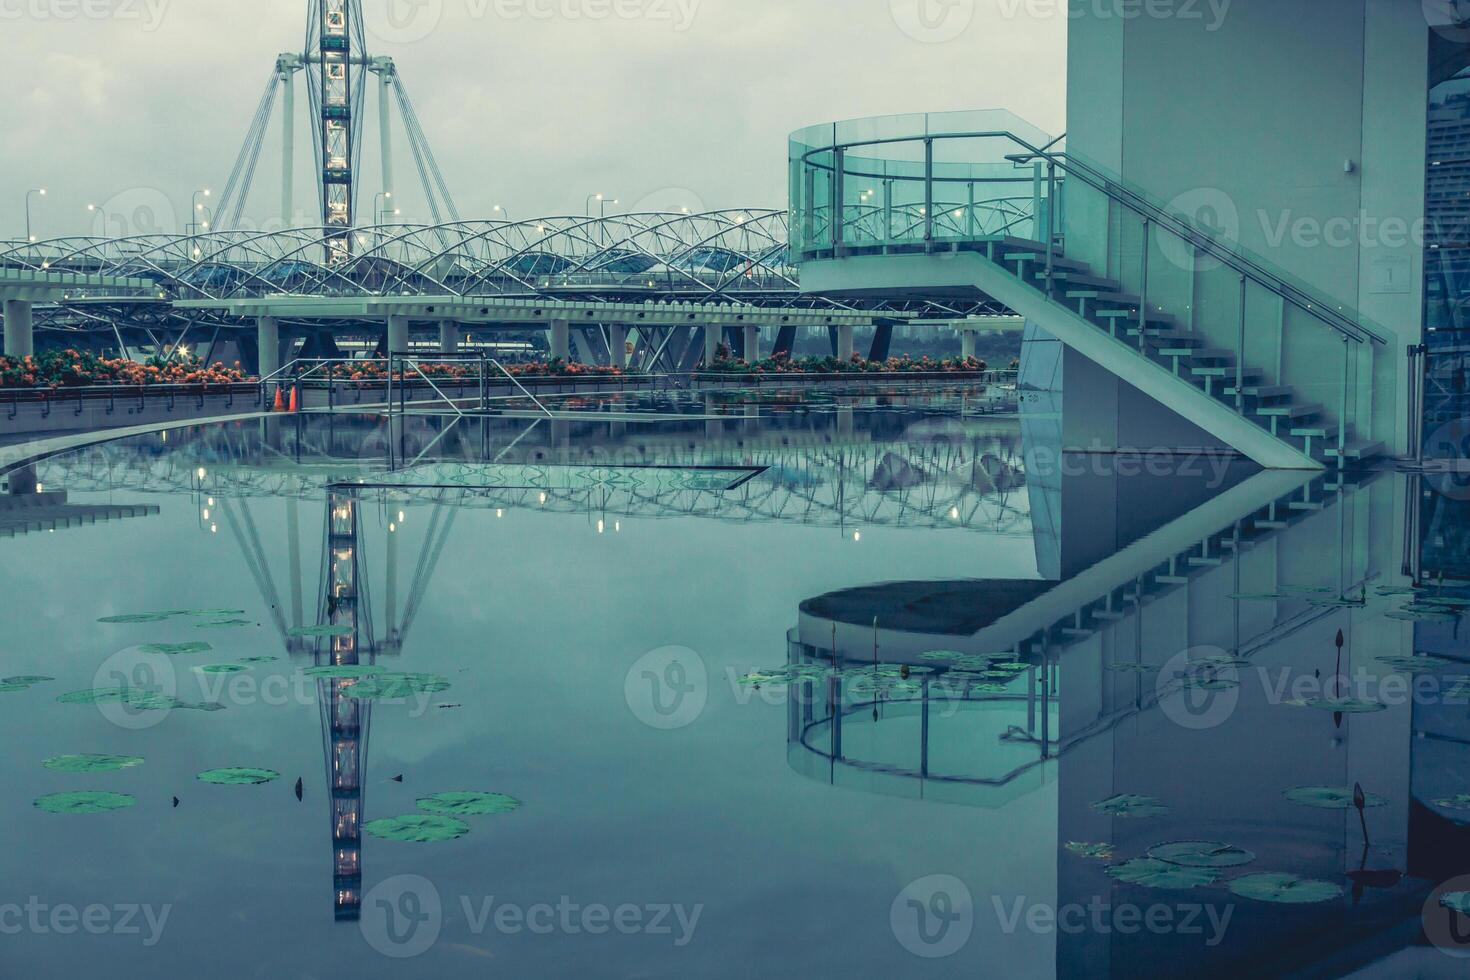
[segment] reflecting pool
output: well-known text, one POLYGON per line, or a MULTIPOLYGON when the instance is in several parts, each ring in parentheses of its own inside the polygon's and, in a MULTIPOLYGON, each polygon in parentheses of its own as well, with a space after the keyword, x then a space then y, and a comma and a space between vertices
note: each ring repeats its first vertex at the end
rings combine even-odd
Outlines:
POLYGON ((1464 488, 1436 473, 1262 473, 1237 459, 1062 456, 1046 405, 998 416, 983 391, 958 387, 924 395, 895 391, 663 393, 586 399, 547 419, 528 407, 490 416, 293 415, 156 431, 50 453, 9 466, 0 507, 7 640, 0 650, 4 801, 14 846, 0 854, 0 974, 261 977, 702 976, 1461 976, 1470 948, 1470 857, 1470 650, 1464 640, 1464 488))

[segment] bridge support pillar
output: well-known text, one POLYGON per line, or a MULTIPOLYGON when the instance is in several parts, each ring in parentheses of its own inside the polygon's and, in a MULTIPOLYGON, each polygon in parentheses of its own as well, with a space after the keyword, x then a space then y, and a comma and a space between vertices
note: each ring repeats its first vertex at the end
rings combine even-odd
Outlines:
POLYGON ((549 337, 550 359, 555 360, 559 359, 564 361, 569 359, 570 349, 570 325, 568 320, 552 320, 549 327, 549 337))
POLYGON ((609 325, 608 337, 611 367, 621 370, 626 370, 628 362, 628 356, 626 347, 628 330, 627 325, 617 324, 609 325))
POLYGON ((409 353, 409 321, 406 316, 396 315, 390 315, 388 319, 387 340, 387 353, 392 355, 409 353))
POLYGON ((4 355, 17 358, 34 354, 32 307, 31 301, 6 299, 3 304, 4 322, 4 355))
POLYGON ((279 370, 282 366, 280 356, 280 332, 276 317, 262 316, 257 318, 257 343, 259 375, 262 379, 279 370))
POLYGON ((841 361, 847 361, 852 358, 854 351, 854 327, 850 324, 844 324, 837 327, 837 358, 841 361))
POLYGON ((744 358, 747 363, 753 363, 760 359, 760 327, 753 325, 745 325, 743 337, 744 345, 744 358))
POLYGON ((969 329, 962 326, 960 329, 961 345, 961 356, 966 359, 975 357, 977 345, 977 331, 973 329, 969 329))
POLYGON ((723 328, 712 324, 704 328, 705 353, 704 362, 707 369, 713 367, 717 360, 720 345, 722 341, 723 328))
POLYGON ((446 320, 441 322, 439 327, 440 347, 440 354, 455 354, 459 352, 460 346, 460 332, 458 323, 446 320))

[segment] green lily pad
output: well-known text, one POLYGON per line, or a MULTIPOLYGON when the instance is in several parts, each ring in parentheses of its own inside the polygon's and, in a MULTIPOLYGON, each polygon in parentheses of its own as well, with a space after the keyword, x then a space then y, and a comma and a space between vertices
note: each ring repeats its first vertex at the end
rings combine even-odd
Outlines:
POLYGON ((969 694, 999 694, 1006 693, 1010 690, 1009 686, 1003 684, 986 682, 974 684, 969 687, 969 694))
POLYGON ((294 628, 289 631, 289 636, 301 638, 328 638, 345 636, 353 634, 353 630, 350 626, 329 624, 294 628))
POLYGON ((1232 600, 1243 601, 1285 601, 1300 597, 1284 592, 1264 592, 1262 593, 1239 593, 1231 594, 1227 597, 1232 600))
POLYGON ((1107 666, 1107 670, 1123 673, 1137 673, 1141 674, 1154 672, 1160 669, 1156 666, 1138 663, 1114 663, 1107 666))
POLYGON ((279 773, 270 769, 243 767, 245 768, 223 768, 211 770, 201 773, 197 777, 199 781, 217 785, 258 785, 273 781, 280 777, 279 773))
POLYGON ((1065 846, 1068 851, 1084 858, 1098 860, 1111 860, 1114 856, 1114 846, 1109 843, 1068 842, 1065 846))
POLYGON ((958 651, 946 650, 934 650, 920 653, 917 659, 924 661, 953 661, 962 659, 968 656, 958 651))
POLYGON ((743 676, 738 679, 739 684, 745 686, 779 685, 788 683, 788 677, 784 670, 764 670, 760 671, 754 671, 743 676))
POLYGON ((1452 623, 1458 621, 1459 617, 1451 613, 1431 611, 1415 611, 1406 609, 1402 610, 1391 611, 1385 614, 1386 618, 1399 621, 1452 623))
POLYGON ((304 668, 302 672, 307 676, 316 678, 339 679, 356 679, 374 676, 384 673, 382 668, 365 664, 356 665, 328 665, 304 668))
POLYGON ((1373 713, 1385 710, 1388 706, 1380 702, 1351 698, 1339 699, 1338 698, 1291 699, 1282 703, 1298 707, 1304 707, 1328 712, 1348 714, 1358 714, 1373 713))
POLYGON ((31 684, 12 682, 0 681, 0 693, 17 693, 26 691, 31 688, 31 684))
POLYGON ((1240 682, 1234 679, 1219 677, 1209 677, 1197 679, 1192 678, 1185 681, 1187 687, 1212 691, 1219 691, 1232 690, 1240 687, 1240 682))
POLYGON ((1375 659, 1394 670, 1410 672, 1431 670, 1453 665, 1455 661, 1433 656, 1383 656, 1375 659))
POLYGON ((505 794, 470 791, 452 791, 434 794, 416 801, 417 807, 430 813, 453 816, 484 815, 509 813, 521 806, 521 801, 505 794))
POLYGON ((230 629, 250 626, 255 625, 248 620, 238 619, 229 619, 225 620, 199 623, 195 625, 197 629, 230 629))
POLYGON ((279 658, 274 656, 264 655, 258 655, 239 658, 239 663, 248 665, 278 662, 279 658))
POLYGON ((179 611, 174 615, 204 618, 215 618, 219 619, 236 617, 245 615, 245 610, 239 609, 207 609, 205 610, 189 610, 179 611))
POLYGON ((47 812, 61 814, 92 814, 124 809, 135 805, 136 799, 130 795, 117 793, 84 791, 49 794, 34 800, 34 806, 47 812))
POLYGON ((140 652, 148 654, 175 656, 194 654, 208 652, 213 649, 210 643, 199 641, 173 644, 163 643, 147 644, 139 647, 140 652))
POLYGON ((116 688, 99 688, 73 692, 60 696, 56 700, 60 703, 78 705, 94 705, 116 703, 138 710, 168 710, 181 705, 178 699, 158 692, 139 688, 118 687, 116 688))
MULTIPOLYGON (((1320 809, 1345 810, 1355 806, 1353 789, 1347 788, 1316 786, 1305 786, 1288 790, 1283 794, 1288 801, 1301 805, 1320 809)), ((1375 794, 1365 792, 1365 807, 1372 808, 1386 806, 1388 801, 1384 798, 1375 794)))
POLYGON ((469 833, 471 828, 467 823, 454 817, 441 815, 412 814, 398 817, 377 819, 366 823, 363 829, 372 836, 395 841, 424 843, 429 842, 442 842, 457 839, 469 833))
POLYGON ((1470 916, 1470 891, 1446 892, 1441 896, 1438 904, 1442 907, 1470 916))
POLYGON ((1221 877, 1218 871, 1208 867, 1187 867, 1150 858, 1136 858, 1107 868, 1105 874, 1117 880, 1150 888, 1173 889, 1186 889, 1213 884, 1221 877))
POLYGON ((1265 902, 1281 904, 1313 904, 1335 900, 1343 894, 1343 889, 1335 883, 1303 878, 1295 874, 1279 872, 1265 872, 1242 876, 1229 882, 1228 887, 1231 892, 1242 897, 1265 902))
POLYGON ((133 624, 162 622, 172 617, 170 612, 158 613, 128 614, 110 616, 99 619, 98 623, 109 624, 133 624))
POLYGON ((447 679, 431 674, 397 673, 383 673, 354 681, 345 691, 346 696, 356 699, 387 700, 406 700, 418 694, 437 693, 450 688, 451 684, 447 679))
POLYGON ((234 674, 248 671, 250 667, 240 664, 213 664, 194 667, 194 671, 204 674, 234 674))
POLYGON ((138 766, 144 764, 144 759, 140 757, 91 754, 78 754, 52 757, 43 761, 42 765, 51 770, 68 773, 91 773, 117 771, 138 766))
POLYGON ((54 677, 39 675, 19 675, 0 679, 0 683, 22 685, 28 687, 36 684, 54 681, 54 677))
POLYGON ((1170 807, 1151 797, 1128 794, 1119 794, 1105 800, 1091 804, 1091 808, 1097 812, 1105 815, 1123 818, 1145 818, 1159 816, 1168 812, 1170 807))
POLYGON ((1453 797, 1438 799, 1433 802, 1435 806, 1447 809, 1460 810, 1470 810, 1470 794, 1459 794, 1453 797))
POLYGON ((1155 845, 1147 850, 1148 857, 1171 864, 1194 868, 1229 868, 1248 864, 1256 858, 1254 853, 1234 846, 1217 842, 1195 841, 1182 841, 1155 845))

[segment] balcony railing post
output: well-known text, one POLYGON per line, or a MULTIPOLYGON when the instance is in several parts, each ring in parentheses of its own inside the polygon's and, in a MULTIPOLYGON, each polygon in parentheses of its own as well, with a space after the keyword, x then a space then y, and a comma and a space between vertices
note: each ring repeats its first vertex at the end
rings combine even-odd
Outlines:
POLYGON ((1235 357, 1235 396, 1237 412, 1243 415, 1245 402, 1244 389, 1244 361, 1246 337, 1246 327, 1247 277, 1240 274, 1238 330, 1235 357))
POLYGON ((814 248, 816 209, 815 191, 816 185, 816 168, 808 161, 803 159, 803 187, 804 205, 801 216, 802 230, 802 249, 814 248))
POLYGON ((925 150, 924 207, 924 241, 928 243, 933 241, 934 219, 934 189, 933 185, 934 169, 934 141, 932 137, 926 137, 924 141, 925 150))
POLYGON ((1138 315, 1139 347, 1140 351, 1146 353, 1147 349, 1147 332, 1149 296, 1150 222, 1148 218, 1144 217, 1141 224, 1142 244, 1140 283, 1140 295, 1138 315))
POLYGON ((833 218, 830 238, 835 256, 840 256, 844 247, 845 233, 845 151, 841 146, 834 150, 833 162, 832 201, 833 218))
POLYGON ((1045 269, 1046 293, 1049 298, 1054 295, 1055 256, 1055 217, 1053 204, 1056 188, 1056 163, 1049 159, 1047 167, 1048 175, 1047 179, 1048 189, 1046 229, 1046 264, 1045 269))
POLYGON ((1340 399, 1340 410, 1338 424, 1337 442, 1338 446, 1338 462, 1339 468, 1343 468, 1345 464, 1345 454, 1347 434, 1349 403, 1349 395, 1351 380, 1351 341, 1345 334, 1342 339, 1344 353, 1343 368, 1343 381, 1340 399))
POLYGON ((892 219, 893 211, 893 178, 886 178, 883 182, 884 193, 883 208, 883 236, 885 245, 894 240, 892 219))
POLYGON ((970 239, 976 238, 976 195, 975 184, 972 179, 967 185, 967 207, 965 229, 965 238, 970 239))

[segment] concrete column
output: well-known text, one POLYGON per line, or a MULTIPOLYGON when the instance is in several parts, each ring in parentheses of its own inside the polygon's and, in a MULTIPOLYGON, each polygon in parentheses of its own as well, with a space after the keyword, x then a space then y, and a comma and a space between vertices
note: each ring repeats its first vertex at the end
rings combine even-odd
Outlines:
POLYGON ((961 356, 964 358, 972 358, 976 355, 977 332, 974 330, 961 327, 961 356))
POLYGON ((387 339, 388 351, 390 355, 409 353, 409 321, 406 316, 398 315, 391 315, 388 319, 387 339))
POLYGON ((717 360, 718 350, 722 340, 723 328, 713 325, 706 325, 705 330, 705 367, 712 367, 717 360))
POLYGON ((844 361, 848 360, 852 357, 854 350, 854 327, 850 324, 844 324, 837 327, 837 359, 844 361))
POLYGON ((744 330, 744 358, 748 363, 752 363, 760 359, 760 327, 753 325, 745 325, 744 330))
POLYGON ((257 342, 259 370, 261 379, 281 369, 280 350, 280 332, 276 318, 267 316, 257 317, 257 342))
POLYGON ((34 354, 32 310, 32 302, 24 300, 5 300, 3 305, 4 319, 4 355, 17 358, 34 354))
POLYGON ((568 320, 554 320, 550 322, 549 331, 550 358, 554 360, 559 359, 568 361, 570 352, 570 326, 568 320))
POLYGON ((610 360, 611 366, 620 370, 626 370, 628 361, 626 346, 628 329, 625 325, 614 324, 609 327, 608 337, 610 348, 610 360))
POLYGON ((440 341, 440 354, 455 354, 459 352, 460 342, 460 335, 459 326, 455 321, 441 321, 439 329, 440 341))

